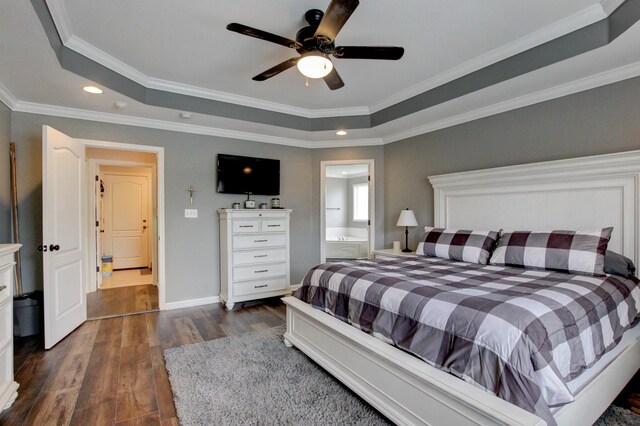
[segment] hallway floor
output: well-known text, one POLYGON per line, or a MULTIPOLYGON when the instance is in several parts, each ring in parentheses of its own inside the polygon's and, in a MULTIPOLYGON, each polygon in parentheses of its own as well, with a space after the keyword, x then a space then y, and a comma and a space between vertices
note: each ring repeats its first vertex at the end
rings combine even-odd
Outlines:
POLYGON ((153 277, 152 270, 148 268, 139 268, 135 269, 126 269, 113 271, 113 272, 111 277, 102 277, 101 289, 108 289, 133 286, 142 285, 153 284, 153 277))
POLYGON ((156 286, 151 284, 147 284, 106 289, 101 289, 87 294, 87 315, 88 319, 95 319, 128 314, 158 310, 158 290, 156 286))

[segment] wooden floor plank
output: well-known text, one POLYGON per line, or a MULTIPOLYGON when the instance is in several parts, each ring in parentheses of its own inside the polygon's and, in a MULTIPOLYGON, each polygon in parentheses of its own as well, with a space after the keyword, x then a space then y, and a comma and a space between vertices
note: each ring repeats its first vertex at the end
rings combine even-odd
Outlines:
POLYGON ((104 403, 113 402, 115 407, 115 398, 117 390, 120 367, 120 342, 116 340, 104 342, 97 342, 92 353, 81 387, 79 397, 76 404, 76 409, 87 409, 100 406, 104 403))
POLYGON ((148 337, 146 321, 144 315, 130 315, 123 318, 123 327, 122 346, 134 346, 140 344, 148 344, 148 337))
POLYGON ((74 426, 81 426, 94 425, 98 426, 105 425, 105 426, 114 424, 116 413, 116 399, 115 398, 91 405, 86 408, 80 408, 76 405, 70 424, 74 426))
POLYGON ((47 392, 41 392, 26 420, 24 424, 28 426, 32 425, 36 426, 51 425, 65 425, 70 423, 79 390, 79 386, 71 389, 58 390, 47 392))
POLYGON ((116 426, 157 426, 161 425, 160 419, 157 412, 153 413, 125 421, 117 423, 116 422, 116 426))

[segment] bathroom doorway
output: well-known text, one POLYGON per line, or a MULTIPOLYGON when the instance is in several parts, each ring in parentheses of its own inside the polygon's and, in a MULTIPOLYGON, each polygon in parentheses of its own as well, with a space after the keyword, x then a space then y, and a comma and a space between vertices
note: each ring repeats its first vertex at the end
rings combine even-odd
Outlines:
POLYGON ((321 161, 321 261, 348 260, 369 258, 374 248, 374 169, 374 160, 350 160, 346 161, 321 161))

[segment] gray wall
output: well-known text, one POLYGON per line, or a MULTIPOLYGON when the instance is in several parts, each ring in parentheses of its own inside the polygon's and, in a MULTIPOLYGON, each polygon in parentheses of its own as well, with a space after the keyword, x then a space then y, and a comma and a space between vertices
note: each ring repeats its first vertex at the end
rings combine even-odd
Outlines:
MULTIPOLYGON (((385 191, 385 236, 387 241, 404 240, 403 229, 395 226, 400 210, 407 207, 414 209, 420 226, 433 224, 433 190, 427 179, 431 175, 600 154, 640 149, 640 77, 613 84, 456 126, 387 145, 384 149, 385 191)), ((422 233, 420 227, 411 229, 410 246, 415 248, 422 233)))
MULTIPOLYGON (((313 216, 311 198, 312 187, 311 168, 311 151, 307 149, 134 127, 13 112, 11 130, 18 152, 21 210, 21 236, 25 246, 22 251, 24 284, 26 290, 41 288, 41 256, 35 249, 42 236, 41 148, 42 125, 47 124, 73 137, 87 139, 160 146, 165 147, 166 282, 166 300, 170 302, 219 295, 219 234, 217 208, 230 207, 233 202, 244 200, 244 195, 216 194, 216 154, 221 153, 250 155, 281 160, 281 206, 293 209, 291 221, 291 275, 294 282, 300 281, 306 272, 319 258, 319 247, 312 247, 314 234, 309 218, 313 216), (198 209, 198 219, 185 219, 183 210, 190 207, 187 190, 190 184, 197 188, 193 207, 198 209)), ((257 202, 268 202, 269 196, 254 196, 257 202)))
POLYGON ((326 212, 326 227, 329 228, 339 227, 346 228, 348 225, 348 213, 349 215, 348 202, 349 197, 348 190, 348 179, 334 178, 327 177, 325 181, 325 190, 326 198, 325 202, 326 212))
POLYGON ((9 154, 9 145, 11 137, 11 111, 4 103, 0 102, 0 243, 6 243, 11 241, 11 221, 10 198, 10 177, 9 154))

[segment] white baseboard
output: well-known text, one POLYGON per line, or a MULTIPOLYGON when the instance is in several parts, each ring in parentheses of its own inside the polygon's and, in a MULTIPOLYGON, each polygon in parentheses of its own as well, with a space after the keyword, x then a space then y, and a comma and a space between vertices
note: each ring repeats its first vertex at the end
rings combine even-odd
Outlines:
POLYGON ((185 300, 181 301, 173 302, 166 302, 164 305, 164 310, 171 310, 192 307, 204 305, 209 304, 219 303, 220 301, 219 296, 211 296, 202 298, 185 300))

